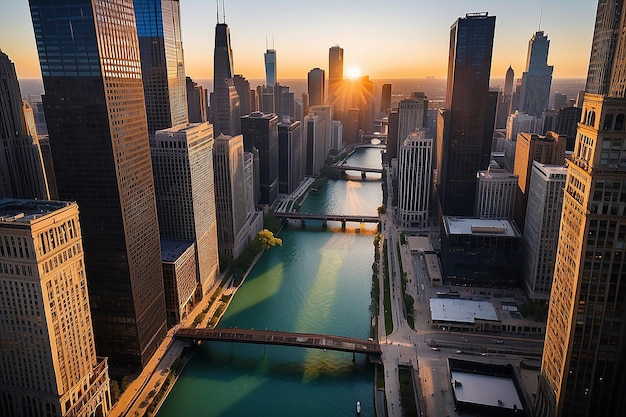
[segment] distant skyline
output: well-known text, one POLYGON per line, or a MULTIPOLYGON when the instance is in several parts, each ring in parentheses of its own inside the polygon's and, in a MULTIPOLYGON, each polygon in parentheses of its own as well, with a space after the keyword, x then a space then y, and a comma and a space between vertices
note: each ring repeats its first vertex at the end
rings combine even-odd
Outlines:
MULTIPOLYGON (((554 66, 554 78, 586 78, 598 1, 586 0, 528 0, 522 3, 505 0, 448 0, 440 6, 435 3, 418 0, 396 0, 386 3, 370 0, 318 0, 314 2, 298 0, 268 0, 263 2, 248 0, 225 0, 225 22, 230 26, 235 72, 249 79, 265 79, 264 53, 268 47, 276 50, 278 79, 306 79, 308 71, 316 67, 328 70, 328 49, 335 44, 344 48, 344 75, 357 68, 372 79, 446 77, 450 26, 466 13, 487 12, 496 18, 496 24, 491 78, 503 78, 510 64, 514 68, 516 78, 520 78, 525 66, 529 39, 538 30, 543 30, 550 41, 548 64, 554 66)), ((216 1, 181 0, 182 33, 186 74, 195 79, 210 79, 213 75, 214 28, 217 22, 216 1)), ((27 0, 0 1, 0 48, 15 63, 19 79, 41 78, 31 19, 27 0)))

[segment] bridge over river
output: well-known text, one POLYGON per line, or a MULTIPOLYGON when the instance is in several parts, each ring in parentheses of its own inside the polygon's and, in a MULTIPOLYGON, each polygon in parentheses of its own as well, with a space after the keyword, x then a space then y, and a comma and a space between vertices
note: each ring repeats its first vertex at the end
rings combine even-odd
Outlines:
POLYGON ((284 332, 268 330, 263 330, 228 328, 221 329, 197 328, 180 328, 175 332, 174 337, 181 340, 200 341, 217 341, 290 346, 360 353, 371 355, 381 355, 380 343, 372 340, 365 340, 341 336, 307 333, 284 332))
POLYGON ((304 227, 306 220, 322 220, 324 228, 326 227, 328 221, 341 221, 342 229, 346 229, 346 222, 369 223, 379 223, 379 217, 370 215, 353 215, 331 214, 318 214, 312 213, 290 212, 277 212, 273 214, 277 219, 288 220, 300 220, 302 226, 304 227))

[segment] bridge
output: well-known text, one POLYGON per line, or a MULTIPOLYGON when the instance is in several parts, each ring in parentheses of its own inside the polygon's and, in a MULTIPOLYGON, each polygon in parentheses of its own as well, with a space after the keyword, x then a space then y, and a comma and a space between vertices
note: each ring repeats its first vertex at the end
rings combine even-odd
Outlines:
POLYGON ((323 227, 327 227, 327 221, 336 221, 341 222, 342 228, 345 230, 347 222, 370 223, 379 223, 379 216, 359 215, 326 214, 303 213, 299 212, 277 212, 273 214, 277 219, 290 220, 300 220, 302 228, 303 226, 304 228, 306 220, 321 220, 323 227))
POLYGON ((354 166, 342 164, 336 164, 332 166, 332 167, 342 171, 352 170, 353 171, 359 171, 363 174, 367 172, 377 173, 381 173, 383 172, 383 168, 378 168, 364 167, 354 166))
POLYGON ((181 340, 194 341, 216 341, 289 346, 310 348, 376 355, 381 355, 380 343, 372 340, 364 340, 347 337, 330 335, 307 333, 284 332, 268 330, 263 330, 228 328, 221 329, 197 328, 180 328, 174 333, 174 338, 181 340))

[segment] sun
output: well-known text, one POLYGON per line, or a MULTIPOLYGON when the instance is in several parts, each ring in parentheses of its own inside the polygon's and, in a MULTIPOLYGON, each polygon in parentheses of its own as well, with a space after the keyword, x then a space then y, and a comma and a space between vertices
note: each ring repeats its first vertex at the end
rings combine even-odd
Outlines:
POLYGON ((358 79, 362 74, 362 72, 360 68, 356 66, 352 66, 346 70, 346 75, 348 79, 354 80, 358 79))

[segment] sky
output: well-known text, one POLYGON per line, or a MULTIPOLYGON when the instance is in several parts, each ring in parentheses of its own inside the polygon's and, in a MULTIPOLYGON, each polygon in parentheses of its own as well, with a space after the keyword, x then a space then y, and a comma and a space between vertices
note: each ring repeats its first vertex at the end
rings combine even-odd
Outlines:
MULTIPOLYGON (((510 64, 513 68, 517 79, 524 72, 529 39, 538 30, 543 30, 550 41, 548 64, 554 66, 553 78, 586 78, 597 4, 594 0, 377 0, 225 0, 225 21, 230 28, 235 72, 249 79, 264 79, 263 55, 268 46, 276 49, 278 79, 305 79, 309 70, 316 67, 328 70, 328 48, 336 44, 344 48, 344 70, 369 75, 371 79, 446 77, 450 27, 456 20, 467 13, 484 12, 496 17, 496 24, 491 74, 491 78, 503 78, 510 64)), ((216 0, 180 0, 183 43, 186 74, 195 79, 212 79, 214 32, 217 21, 216 0)), ((27 0, 0 0, 0 47, 15 64, 19 78, 41 78, 27 0)))

